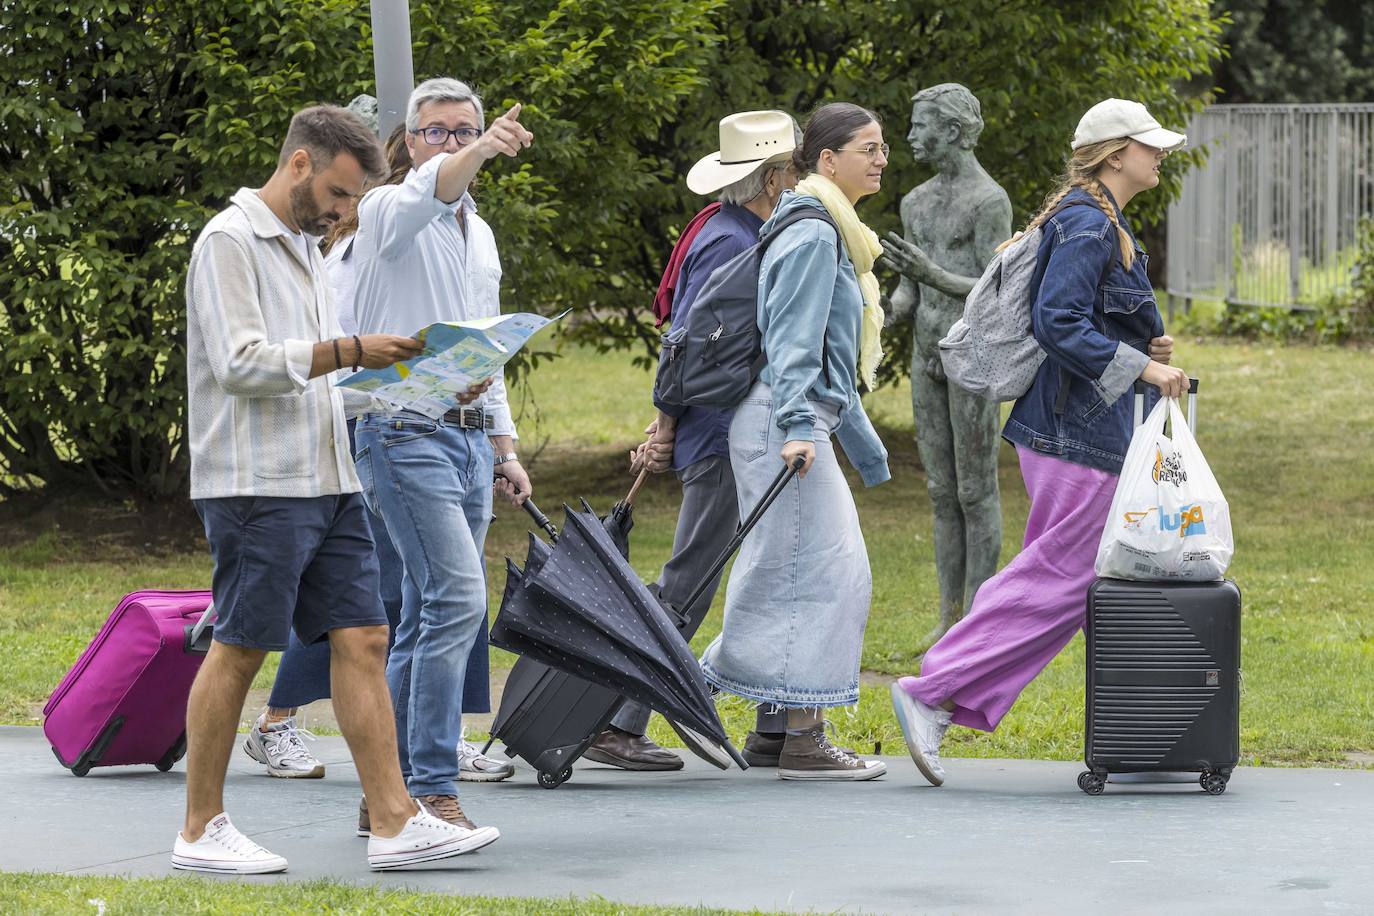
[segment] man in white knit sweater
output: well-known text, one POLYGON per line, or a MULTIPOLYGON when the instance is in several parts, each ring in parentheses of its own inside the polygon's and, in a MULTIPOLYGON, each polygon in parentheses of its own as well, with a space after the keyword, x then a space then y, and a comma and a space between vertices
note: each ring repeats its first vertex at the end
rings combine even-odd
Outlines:
POLYGON ((261 189, 241 188, 203 230, 193 249, 187 284, 188 437, 191 451, 191 492, 213 554, 214 640, 192 689, 187 712, 187 807, 184 827, 175 840, 172 862, 176 868, 234 874, 284 871, 288 863, 235 830, 222 803, 224 778, 247 690, 267 651, 285 650, 291 628, 305 644, 328 638, 331 647, 335 708, 371 809, 372 829, 366 854, 372 868, 387 868, 453 856, 486 845, 500 836, 494 827, 469 830, 436 817, 409 797, 400 771, 394 724, 384 676, 388 629, 377 586, 378 566, 348 445, 341 390, 328 377, 345 366, 381 368, 421 352, 416 339, 386 334, 342 336, 315 241, 385 165, 375 139, 357 116, 341 108, 317 105, 294 116, 273 175, 261 189))

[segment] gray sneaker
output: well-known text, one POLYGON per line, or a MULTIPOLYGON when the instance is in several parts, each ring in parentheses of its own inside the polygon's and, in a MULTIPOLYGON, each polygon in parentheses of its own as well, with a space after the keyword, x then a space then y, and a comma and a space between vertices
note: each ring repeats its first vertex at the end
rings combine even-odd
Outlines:
POLYGON ((899 680, 891 685, 891 695, 895 714, 904 736, 910 755, 924 777, 934 786, 943 785, 945 773, 939 755, 939 746, 951 722, 950 713, 944 709, 931 707, 912 697, 902 687, 899 680))
POLYGON ((291 717, 271 725, 264 732, 261 727, 265 719, 260 717, 251 729, 242 748, 251 758, 267 766, 269 775, 284 778, 322 778, 325 774, 325 767, 305 746, 303 739, 315 741, 315 735, 297 727, 295 718, 291 717))
POLYGON ((886 773, 886 765, 881 761, 863 759, 833 744, 826 732, 829 722, 823 722, 810 729, 800 733, 788 731, 778 761, 778 778, 790 780, 829 780, 862 781, 876 778, 886 773))
POLYGON ((466 741, 466 729, 464 729, 458 748, 458 776, 461 781, 489 782, 503 780, 513 775, 515 770, 513 762, 499 759, 485 755, 477 744, 466 741))

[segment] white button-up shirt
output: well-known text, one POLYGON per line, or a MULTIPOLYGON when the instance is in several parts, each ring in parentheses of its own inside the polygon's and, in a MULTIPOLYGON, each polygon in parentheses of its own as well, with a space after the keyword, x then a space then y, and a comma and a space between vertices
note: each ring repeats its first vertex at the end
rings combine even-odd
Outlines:
MULTIPOLYGON (((472 320, 500 315, 500 264, 492 229, 477 215, 475 203, 467 193, 455 204, 446 204, 435 196, 438 167, 449 154, 441 153, 409 173, 402 184, 375 187, 358 204, 358 229, 351 258, 354 262, 354 316, 361 333, 385 333, 409 336, 435 322, 472 320), (465 232, 459 227, 456 214, 463 210, 465 232)), ((488 434, 516 436, 503 378, 498 373, 490 389, 471 406, 482 406, 495 421, 488 434)))
POLYGON ((314 243, 299 247, 254 189, 242 188, 234 195, 229 206, 210 220, 194 244, 187 281, 188 438, 191 462, 191 495, 194 499, 246 496, 310 497, 360 491, 345 426, 344 397, 327 375, 309 379, 314 342, 341 337, 324 273, 323 259, 314 243))

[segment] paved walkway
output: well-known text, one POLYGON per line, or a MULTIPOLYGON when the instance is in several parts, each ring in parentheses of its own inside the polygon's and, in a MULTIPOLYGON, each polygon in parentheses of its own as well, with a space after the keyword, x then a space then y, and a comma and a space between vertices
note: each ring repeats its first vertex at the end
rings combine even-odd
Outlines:
MULTIPOLYGON (((282 881, 323 878, 461 893, 546 896, 599 895, 615 901, 853 912, 1005 913, 1374 913, 1374 771, 1243 769, 1222 797, 1206 797, 1195 784, 1113 785, 1097 799, 1079 793, 1074 763, 955 759, 949 762, 950 782, 941 790, 925 786, 908 759, 888 758, 890 773, 875 782, 855 785, 782 783, 768 770, 722 773, 694 761, 678 774, 632 774, 584 763, 559 790, 539 789, 525 766, 507 783, 471 786, 463 797, 474 819, 501 827, 503 839, 481 853, 400 873, 374 874, 364 864, 364 841, 352 836, 359 786, 342 738, 322 738, 314 748, 330 767, 326 780, 294 781, 268 779, 236 749, 227 792, 236 824, 292 863, 287 876, 224 880, 282 881)), ((184 782, 181 766, 164 775, 151 767, 98 770, 79 780, 57 766, 38 728, 0 727, 0 862, 5 870, 168 876, 171 843, 180 821, 184 782)))

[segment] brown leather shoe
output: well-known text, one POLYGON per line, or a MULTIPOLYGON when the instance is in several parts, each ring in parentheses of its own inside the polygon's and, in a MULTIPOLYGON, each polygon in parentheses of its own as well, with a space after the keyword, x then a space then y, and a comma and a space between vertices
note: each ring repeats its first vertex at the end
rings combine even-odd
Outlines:
POLYGON ((432 814, 449 823, 471 830, 477 830, 476 825, 465 815, 457 797, 449 795, 425 795, 415 799, 432 814))
POLYGON ((611 726, 601 733, 583 755, 585 759, 633 771, 660 771, 681 770, 684 765, 682 760, 675 754, 659 746, 645 736, 635 736, 611 726))

